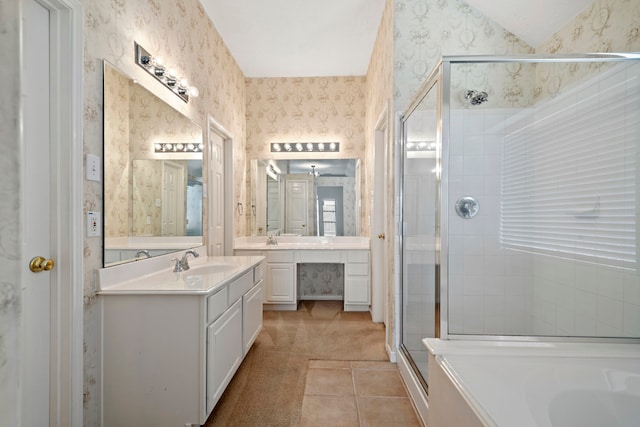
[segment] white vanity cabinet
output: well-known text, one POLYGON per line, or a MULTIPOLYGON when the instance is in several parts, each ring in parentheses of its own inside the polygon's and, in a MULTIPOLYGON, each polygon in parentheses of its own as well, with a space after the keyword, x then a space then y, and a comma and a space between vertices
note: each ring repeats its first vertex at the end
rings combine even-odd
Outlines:
POLYGON ((261 259, 209 291, 200 292, 119 290, 101 291, 99 300, 102 311, 101 340, 102 354, 101 385, 101 425, 106 427, 117 426, 149 425, 169 427, 204 424, 262 328, 263 264, 261 259))
POLYGON ((263 256, 267 259, 265 279, 265 309, 276 310, 296 310, 298 301, 297 266, 303 263, 333 263, 344 264, 345 271, 344 292, 344 311, 368 311, 370 307, 370 249, 309 249, 287 250, 279 249, 279 245, 263 250, 236 249, 234 254, 248 256, 263 256))

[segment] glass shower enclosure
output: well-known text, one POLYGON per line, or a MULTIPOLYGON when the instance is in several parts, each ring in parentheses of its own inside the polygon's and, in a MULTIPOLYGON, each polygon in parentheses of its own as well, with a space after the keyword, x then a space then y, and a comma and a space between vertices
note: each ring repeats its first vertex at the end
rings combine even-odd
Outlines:
POLYGON ((401 220, 401 351, 427 391, 427 353, 421 341, 428 336, 449 339, 592 340, 640 340, 639 208, 640 188, 640 54, 596 54, 578 56, 445 57, 431 73, 400 118, 402 154, 401 220))

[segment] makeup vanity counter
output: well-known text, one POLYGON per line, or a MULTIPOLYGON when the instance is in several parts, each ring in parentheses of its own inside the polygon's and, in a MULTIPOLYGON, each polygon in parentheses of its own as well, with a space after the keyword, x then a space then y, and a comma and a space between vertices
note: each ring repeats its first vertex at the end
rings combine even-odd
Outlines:
POLYGON ((265 310, 297 310, 298 298, 297 267, 303 263, 329 263, 344 264, 344 311, 370 311, 370 239, 365 237, 341 237, 289 236, 276 237, 277 244, 267 244, 267 237, 263 236, 238 238, 234 242, 234 251, 235 255, 254 256, 262 256, 266 257, 265 278, 265 310))
POLYGON ((101 315, 101 426, 142 425, 167 426, 203 425, 262 328, 262 311, 264 258, 260 256, 206 257, 206 248, 195 249, 204 255, 197 258, 189 257, 190 269, 177 273, 170 268, 172 257, 182 257, 182 252, 98 270, 98 292, 101 315))

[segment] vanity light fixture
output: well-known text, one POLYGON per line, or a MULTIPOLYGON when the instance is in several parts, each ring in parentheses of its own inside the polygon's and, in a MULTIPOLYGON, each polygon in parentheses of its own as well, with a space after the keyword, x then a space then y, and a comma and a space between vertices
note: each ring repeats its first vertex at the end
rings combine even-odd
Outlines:
POLYGON ((293 152, 297 153, 320 152, 340 152, 340 143, 336 142, 319 143, 305 142, 299 142, 297 143, 270 143, 270 152, 293 152))
POLYGON ((198 89, 194 86, 189 86, 188 81, 184 78, 178 77, 177 73, 174 69, 166 67, 162 58, 153 56, 138 43, 134 42, 135 52, 135 62, 142 68, 154 77, 170 90, 187 103, 190 97, 197 97, 199 93, 198 89))
POLYGON ((155 153, 174 153, 178 152, 189 153, 201 153, 203 150, 203 143, 154 143, 154 149, 155 153))

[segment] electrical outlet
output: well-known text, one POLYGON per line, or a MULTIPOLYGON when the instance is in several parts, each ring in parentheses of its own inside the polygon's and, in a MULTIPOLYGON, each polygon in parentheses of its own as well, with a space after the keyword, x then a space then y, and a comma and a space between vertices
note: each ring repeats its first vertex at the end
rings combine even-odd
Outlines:
POLYGON ((101 216, 100 212, 87 211, 87 237, 96 237, 101 235, 101 216))
POLYGON ((87 154, 86 157, 86 179, 94 181, 100 181, 100 159, 98 156, 87 154))

